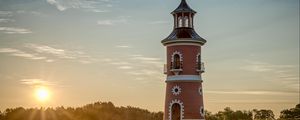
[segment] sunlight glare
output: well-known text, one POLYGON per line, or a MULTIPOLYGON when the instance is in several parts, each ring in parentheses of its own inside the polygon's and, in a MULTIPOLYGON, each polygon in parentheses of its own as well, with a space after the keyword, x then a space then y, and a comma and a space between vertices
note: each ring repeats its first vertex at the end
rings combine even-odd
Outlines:
POLYGON ((36 97, 39 101, 43 102, 49 99, 49 91, 44 87, 40 87, 36 89, 36 97))

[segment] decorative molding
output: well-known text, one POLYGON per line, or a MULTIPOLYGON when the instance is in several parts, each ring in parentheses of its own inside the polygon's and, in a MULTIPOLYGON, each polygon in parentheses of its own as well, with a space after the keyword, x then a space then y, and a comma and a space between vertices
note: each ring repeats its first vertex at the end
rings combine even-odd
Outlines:
POLYGON ((165 45, 177 43, 192 43, 199 44, 201 46, 205 44, 207 42, 205 41, 199 41, 196 39, 183 38, 179 39, 168 39, 170 40, 162 43, 165 45))
POLYGON ((180 61, 183 61, 183 54, 177 51, 173 52, 173 53, 171 57, 171 61, 174 62, 174 57, 175 55, 179 55, 180 57, 180 61))
POLYGON ((201 82, 202 80, 201 76, 199 75, 174 75, 172 76, 167 76, 166 82, 171 81, 190 81, 201 82))
POLYGON ((181 116, 180 114, 181 119, 180 117, 181 120, 184 118, 184 107, 183 102, 179 101, 181 100, 175 99, 174 101, 173 99, 169 105, 169 120, 172 120, 172 106, 175 104, 179 104, 180 106, 181 111, 180 109, 181 116))
POLYGON ((200 47, 202 45, 195 43, 174 43, 172 44, 168 44, 166 45, 167 47, 172 46, 180 46, 184 45, 195 46, 199 46, 200 47))
POLYGON ((172 91, 173 95, 175 95, 176 96, 180 94, 182 89, 177 85, 173 87, 171 91, 172 91))

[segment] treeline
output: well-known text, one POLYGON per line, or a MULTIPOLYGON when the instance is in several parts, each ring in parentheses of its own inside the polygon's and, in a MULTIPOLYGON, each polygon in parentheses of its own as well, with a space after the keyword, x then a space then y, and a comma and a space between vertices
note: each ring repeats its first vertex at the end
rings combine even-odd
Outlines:
POLYGON ((129 107, 117 107, 112 104, 114 103, 108 102, 97 102, 93 104, 89 104, 82 107, 74 108, 69 107, 67 108, 62 107, 52 108, 35 108, 25 109, 21 107, 12 109, 6 109, 2 114, 0 111, 0 120, 163 120, 163 112, 149 112, 148 110, 127 106, 129 107))
POLYGON ((228 107, 226 108, 222 111, 216 112, 218 113, 213 114, 210 112, 206 111, 206 112, 205 116, 206 120, 300 120, 300 104, 299 104, 295 106, 295 108, 288 109, 284 110, 282 110, 278 119, 275 119, 275 116, 272 110, 264 110, 266 109, 259 110, 255 109, 251 111, 243 111, 239 110, 235 111, 231 109, 228 107))
MULTIPOLYGON (((21 107, 11 109, 7 109, 2 112, 0 110, 0 120, 163 120, 163 112, 151 112, 147 110, 134 107, 118 107, 114 106, 112 102, 98 102, 86 105, 82 107, 73 108, 71 107, 66 108, 62 107, 52 108, 33 108, 25 109, 21 107)), ((210 112, 206 111, 205 116, 206 120, 276 120, 272 110, 259 110, 255 109, 251 111, 244 111, 238 110, 234 111, 228 107, 221 111, 214 114, 210 112)), ((281 111, 279 118, 277 120, 300 120, 300 103, 293 108, 281 111)))

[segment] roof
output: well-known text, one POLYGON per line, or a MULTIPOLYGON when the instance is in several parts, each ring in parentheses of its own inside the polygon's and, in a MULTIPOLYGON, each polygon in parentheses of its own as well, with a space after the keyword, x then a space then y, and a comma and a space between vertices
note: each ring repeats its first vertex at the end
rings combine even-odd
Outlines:
POLYGON ((161 41, 164 45, 170 43, 181 42, 185 42, 200 43, 202 45, 206 43, 206 40, 199 36, 193 28, 183 27, 179 28, 175 28, 173 31, 168 37, 161 41))
POLYGON ((189 6, 186 1, 187 0, 182 0, 180 4, 172 13, 173 14, 184 12, 189 12, 196 13, 196 11, 195 11, 189 7, 189 6))

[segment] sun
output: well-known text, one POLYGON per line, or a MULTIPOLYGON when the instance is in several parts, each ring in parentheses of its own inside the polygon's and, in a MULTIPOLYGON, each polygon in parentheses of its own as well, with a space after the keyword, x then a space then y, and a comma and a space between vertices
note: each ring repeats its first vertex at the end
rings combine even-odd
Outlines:
POLYGON ((38 100, 42 102, 44 102, 48 100, 50 95, 49 90, 47 88, 43 87, 40 87, 36 89, 35 94, 35 95, 37 99, 38 100))

